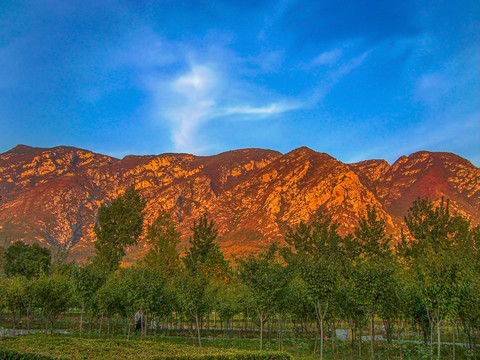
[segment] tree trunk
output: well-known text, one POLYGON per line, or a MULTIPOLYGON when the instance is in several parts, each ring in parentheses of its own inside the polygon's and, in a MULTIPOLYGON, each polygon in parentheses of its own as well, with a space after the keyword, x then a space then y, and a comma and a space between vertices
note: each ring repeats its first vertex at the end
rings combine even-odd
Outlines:
POLYGON ((263 349, 263 322, 264 320, 262 315, 259 311, 260 328, 260 351, 264 350, 263 349))
POLYGON ((27 315, 27 331, 29 334, 30 330, 30 315, 29 308, 27 308, 26 317, 27 315))
POLYGON ((438 360, 440 360, 441 356, 441 321, 438 321, 437 326, 437 354, 438 360))
POLYGON ((359 346, 359 358, 361 358, 362 354, 362 327, 363 326, 359 325, 358 330, 359 346))
POLYGON ((321 317, 320 322, 320 355, 320 359, 323 360, 323 356, 324 340, 324 321, 323 317, 321 317))
POLYGON ((80 338, 82 337, 83 323, 83 316, 84 310, 84 306, 83 304, 81 308, 80 325, 80 332, 79 336, 80 338))
POLYGON ((199 323, 199 319, 198 312, 195 312, 195 318, 197 330, 198 341, 199 343, 199 347, 202 347, 201 339, 201 335, 199 323))
POLYGON ((374 318, 375 314, 373 311, 371 314, 370 328, 371 344, 371 350, 370 348, 371 354, 371 358, 373 359, 375 358, 374 351, 374 343, 375 339, 374 330, 374 318))
POLYGON ((430 321, 430 347, 431 359, 433 360, 433 332, 434 328, 433 321, 430 321))
POLYGON ((453 337, 453 360, 455 360, 456 356, 456 323, 454 323, 452 327, 453 337))
POLYGON ((207 313, 206 316, 206 337, 208 337, 210 328, 210 313, 207 313))

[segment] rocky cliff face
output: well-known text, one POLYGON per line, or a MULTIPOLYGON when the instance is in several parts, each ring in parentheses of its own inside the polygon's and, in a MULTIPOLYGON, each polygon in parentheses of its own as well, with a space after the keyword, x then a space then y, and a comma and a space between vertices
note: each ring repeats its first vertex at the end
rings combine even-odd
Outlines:
MULTIPOLYGON (((354 164, 345 164, 328 155, 305 148, 300 148, 284 155, 275 151, 256 149, 235 150, 217 155, 203 157, 186 154, 164 154, 156 156, 127 156, 121 160, 71 147, 58 147, 49 149, 35 148, 20 145, 0 156, 0 240, 7 242, 18 240, 29 242, 34 241, 61 249, 69 249, 72 257, 85 259, 92 254, 94 241, 93 228, 98 208, 103 202, 109 202, 133 184, 147 201, 145 212, 147 225, 152 222, 160 210, 166 210, 173 215, 186 242, 193 221, 205 212, 209 213, 219 230, 219 242, 228 257, 259 250, 272 242, 280 239, 288 227, 311 219, 320 211, 326 211, 342 224, 341 231, 348 234, 355 227, 367 204, 378 207, 380 215, 386 219, 389 232, 398 234, 402 218, 414 199, 427 196, 435 201, 443 196, 450 199, 453 209, 471 218, 474 223, 480 223, 480 170, 464 159, 453 154, 420 152, 398 159, 391 167, 385 160, 369 160, 354 164)), ((139 257, 147 248, 142 241, 137 247, 131 249, 126 261, 139 257)))

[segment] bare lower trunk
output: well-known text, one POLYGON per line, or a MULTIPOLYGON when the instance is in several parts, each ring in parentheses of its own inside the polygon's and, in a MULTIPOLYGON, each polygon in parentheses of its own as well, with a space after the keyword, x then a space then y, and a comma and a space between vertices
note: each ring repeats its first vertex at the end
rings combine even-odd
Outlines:
POLYGON ((320 359, 323 360, 323 356, 324 340, 324 323, 323 316, 320 320, 320 359))
POLYGON ((260 316, 260 351, 263 350, 263 318, 264 317, 260 316))
POLYGON ((456 324, 453 324, 452 328, 453 336, 453 360, 455 360, 456 356, 456 324))
POLYGON ((434 326, 432 320, 430 323, 430 347, 431 359, 433 359, 433 336, 434 326))
POLYGON ((375 315, 373 311, 371 314, 370 324, 370 328, 371 346, 371 350, 370 348, 371 354, 371 358, 373 359, 375 358, 374 351, 374 343, 375 339, 374 330, 374 317, 375 315))
POLYGON ((144 329, 144 335, 146 338, 147 334, 147 322, 148 318, 146 313, 145 315, 144 322, 143 321, 144 327, 143 325, 144 329))
POLYGON ((361 358, 362 354, 362 328, 360 324, 358 331, 359 345, 359 358, 361 358))
POLYGON ((80 338, 82 337, 83 323, 83 319, 84 307, 82 304, 81 311, 80 322, 79 329, 80 331, 79 336, 80 338))
POLYGON ((202 347, 201 336, 199 322, 199 318, 198 313, 199 312, 195 313, 195 318, 197 330, 197 334, 198 338, 199 347, 202 347))
POLYGON ((441 323, 442 322, 438 321, 437 326, 437 356, 438 360, 440 360, 441 356, 441 323))

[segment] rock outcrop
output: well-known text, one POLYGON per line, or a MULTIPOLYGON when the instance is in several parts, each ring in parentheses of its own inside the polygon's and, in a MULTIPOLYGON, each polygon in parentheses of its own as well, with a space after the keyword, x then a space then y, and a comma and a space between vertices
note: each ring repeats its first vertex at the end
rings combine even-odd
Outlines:
MULTIPOLYGON (((399 158, 391 167, 385 160, 369 160, 353 164, 345 164, 328 155, 303 147, 283 155, 275 151, 259 149, 234 150, 213 156, 197 156, 186 154, 167 154, 147 156, 129 156, 119 159, 71 147, 37 148, 20 145, 0 156, 0 240, 7 242, 21 240, 69 250, 72 257, 83 260, 92 255, 94 239, 93 227, 99 205, 112 200, 130 186, 135 186, 147 201, 145 212, 145 224, 151 223, 161 209, 172 214, 185 241, 189 238, 193 221, 206 212, 215 220, 221 246, 229 257, 258 251, 273 241, 278 241, 289 227, 314 218, 321 210, 331 214, 341 225, 340 232, 351 232, 368 205, 375 206, 387 223, 388 231, 395 235, 399 234, 403 216, 416 197, 428 197, 433 200, 449 197, 453 210, 467 216, 475 223, 480 223, 480 170, 465 159, 450 153, 419 152, 399 158)), ((146 244, 141 243, 130 250, 126 261, 138 258, 146 249, 146 244)))

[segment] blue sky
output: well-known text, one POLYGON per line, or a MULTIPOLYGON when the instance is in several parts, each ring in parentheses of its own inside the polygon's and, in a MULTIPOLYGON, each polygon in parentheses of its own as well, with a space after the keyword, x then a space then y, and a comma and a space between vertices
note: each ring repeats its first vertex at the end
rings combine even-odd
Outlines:
POLYGON ((0 153, 20 143, 43 147, 70 145, 118 157, 130 154, 157 154, 167 152, 183 152, 206 155, 238 148, 259 147, 287 152, 301 146, 328 153, 346 163, 382 157, 391 163, 402 155, 422 150, 455 152, 480 166, 480 4, 477 0, 447 1, 326 0, 312 1, 172 1, 67 0, 37 1, 2 0, 0 7, 0 153))

